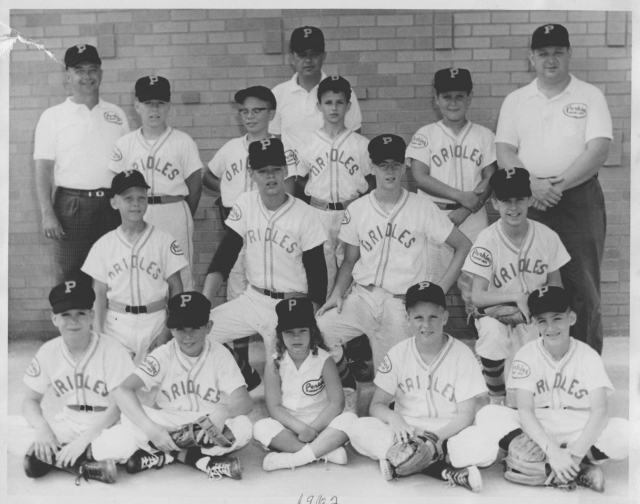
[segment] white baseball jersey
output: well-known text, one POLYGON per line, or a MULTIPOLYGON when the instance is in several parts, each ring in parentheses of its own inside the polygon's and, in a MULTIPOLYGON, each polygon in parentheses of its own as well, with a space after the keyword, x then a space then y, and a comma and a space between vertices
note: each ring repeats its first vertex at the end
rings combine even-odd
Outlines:
POLYGON ((301 200, 288 195, 285 203, 273 213, 265 207, 258 191, 253 191, 239 196, 225 223, 243 238, 246 249, 246 273, 249 283, 256 287, 279 292, 293 292, 308 293, 308 287, 306 274, 302 260, 302 253, 323 244, 326 238, 322 225, 313 209, 301 200))
POLYGON ((444 243, 454 228, 453 224, 428 198, 402 189, 401 195, 393 210, 388 214, 377 201, 374 191, 352 203, 345 212, 339 234, 339 239, 348 244, 360 247, 360 257, 353 270, 353 278, 357 283, 365 286, 374 285, 385 289, 393 294, 404 295, 409 287, 426 278, 426 242, 428 238, 438 243, 444 243))
POLYGON ((515 356, 507 383, 507 388, 528 390, 534 394, 535 408, 588 410, 590 406, 589 393, 598 388, 605 388, 609 394, 613 392, 613 386, 604 368, 603 361, 596 351, 583 342, 570 338, 570 348, 560 361, 556 361, 544 347, 544 338, 539 338, 522 347, 515 356))
POLYGON ((447 341, 430 366, 425 363, 418 350, 415 337, 404 340, 392 347, 379 366, 374 381, 375 385, 393 396, 396 402, 395 411, 404 416, 415 418, 453 418, 457 412, 457 403, 473 398, 487 391, 480 367, 471 350, 463 343, 446 334, 447 341))
POLYGON ((189 192, 185 180, 202 166, 197 145, 193 139, 187 134, 168 126, 163 134, 157 139, 152 141, 147 140, 142 133, 142 127, 118 139, 113 149, 109 165, 109 169, 117 173, 127 170, 136 170, 141 172, 150 187, 149 196, 167 195, 172 196, 187 196, 189 192))
POLYGON ((168 233, 151 225, 147 224, 146 228, 134 243, 130 242, 120 227, 101 237, 92 247, 81 269, 93 278, 107 284, 107 300, 113 300, 133 306, 141 306, 165 298, 168 292, 167 278, 189 264, 178 244, 168 233))
POLYGON ((514 244, 504 231, 501 218, 479 234, 462 268, 467 273, 477 275, 489 281, 488 291, 519 292, 530 293, 547 283, 548 273, 557 270, 569 261, 570 257, 557 234, 545 225, 528 219, 527 235, 519 247, 514 244))
MULTIPOLYGON (((89 344, 79 360, 75 361, 61 336, 44 343, 37 352, 26 371, 23 381, 31 389, 43 395, 50 387, 56 397, 61 398, 66 406, 77 406, 106 407, 110 404, 108 394, 135 370, 134 366, 125 348, 113 338, 92 331, 89 344)), ((96 417, 64 408, 70 416, 79 419, 86 418, 87 421, 94 421, 96 417)))
MULTIPOLYGON (((280 363, 279 372, 281 380, 282 406, 291 413, 297 415, 318 415, 329 403, 322 372, 326 359, 331 358, 330 354, 324 350, 319 348, 316 356, 310 353, 298 370, 286 350, 280 363)), ((275 360, 276 353, 272 356, 275 360)))
MULTIPOLYGON (((248 163, 249 159, 248 148, 250 143, 247 135, 230 140, 217 152, 207 166, 212 174, 220 179, 220 187, 222 202, 225 207, 232 208, 240 194, 258 189, 255 183, 251 178, 248 163)), ((297 176, 298 159, 294 150, 290 148, 285 144, 284 148, 288 172, 287 177, 297 176)))
POLYGON ((212 412, 219 405, 228 404, 230 395, 240 387, 246 385, 241 373, 231 353, 220 344, 206 340, 201 354, 196 357, 190 357, 182 353, 175 339, 157 348, 141 363, 135 373, 145 384, 143 390, 149 391, 155 386, 160 387, 156 396, 157 405, 163 410, 212 412))
POLYGON ((301 176, 310 175, 305 188, 305 194, 324 201, 335 202, 343 202, 357 197, 367 191, 368 184, 364 177, 371 173, 368 145, 369 141, 361 135, 350 130, 346 129, 334 138, 330 138, 323 130, 319 129, 299 146, 298 155, 300 163, 297 173, 301 176))
MULTIPOLYGON (((440 181, 454 188, 464 191, 473 191, 482 179, 481 173, 482 169, 496 161, 495 137, 492 131, 485 127, 469 121, 457 135, 441 121, 421 127, 414 135, 406 151, 406 157, 415 159, 422 162, 430 168, 430 175, 440 181)), ((442 197, 430 196, 418 189, 418 192, 426 195, 435 202, 453 203, 442 197)))

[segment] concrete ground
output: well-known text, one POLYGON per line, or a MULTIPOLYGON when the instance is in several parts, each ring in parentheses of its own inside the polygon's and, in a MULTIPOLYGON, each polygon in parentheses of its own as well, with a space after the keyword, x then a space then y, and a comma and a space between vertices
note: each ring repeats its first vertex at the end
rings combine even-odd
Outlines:
MULTIPOLYGON (((226 503, 343 504, 362 503, 482 502, 507 502, 583 503, 588 502, 619 503, 636 502, 638 497, 629 493, 629 461, 609 462, 603 466, 607 488, 602 495, 580 487, 574 492, 564 492, 556 489, 521 486, 508 483, 502 478, 502 466, 497 463, 481 471, 484 485, 481 493, 474 494, 462 488, 447 488, 442 481, 419 475, 390 482, 383 481, 377 463, 356 453, 351 447, 347 448, 349 463, 345 466, 317 463, 295 469, 265 473, 261 467, 265 451, 256 444, 251 444, 237 453, 243 468, 243 481, 236 481, 225 478, 220 481, 209 481, 204 473, 179 464, 130 476, 119 466, 117 484, 107 485, 94 481, 84 482, 78 487, 74 486, 73 476, 61 471, 54 471, 42 479, 32 480, 24 475, 20 458, 7 454, 7 492, 10 502, 54 501, 157 502, 189 502, 199 497, 218 504, 226 503)), ((610 416, 629 418, 629 339, 621 337, 606 338, 603 356, 607 371, 616 389, 609 402, 610 416)), ((25 388, 21 378, 41 342, 34 341, 18 341, 10 343, 8 358, 8 414, 20 414, 20 405, 25 388)), ((266 416, 263 385, 251 392, 255 407, 249 418, 255 421, 266 416)), ((373 389, 373 384, 361 384, 362 390, 358 405, 360 417, 365 415, 373 389)), ((264 352, 261 343, 251 343, 251 361, 261 371, 264 366, 264 352)), ((59 401, 52 394, 42 401, 46 415, 60 408, 59 401)))

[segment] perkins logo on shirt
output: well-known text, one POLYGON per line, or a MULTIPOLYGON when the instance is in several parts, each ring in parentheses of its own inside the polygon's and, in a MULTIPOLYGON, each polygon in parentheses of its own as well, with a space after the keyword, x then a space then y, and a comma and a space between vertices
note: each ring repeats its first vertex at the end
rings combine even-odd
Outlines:
POLYGON ((490 251, 484 248, 480 247, 475 247, 471 252, 470 257, 473 262, 478 265, 482 267, 490 267, 492 264, 492 255, 490 251))
POLYGON ((170 251, 175 255, 184 255, 179 244, 178 245, 177 241, 173 241, 170 246, 170 251))
POLYGON ((378 372, 386 373, 390 372, 392 368, 392 364, 387 354, 381 362, 378 368, 378 372))
POLYGON ((294 151, 290 149, 285 152, 286 165, 287 163, 288 167, 290 165, 296 165, 298 164, 298 160, 295 151, 294 151))
POLYGON ((582 118, 586 117, 587 113, 587 105, 582 103, 573 103, 566 106, 563 110, 564 114, 569 117, 576 118, 582 118))
POLYGON ((428 143, 428 139, 424 136, 420 134, 415 134, 410 142, 410 146, 416 148, 423 148, 427 147, 428 143))
POLYGON ((114 147, 110 159, 115 162, 119 162, 123 159, 123 155, 119 148, 118 149, 115 145, 114 147))
POLYGON ((515 360, 512 364, 511 373, 511 377, 515 379, 520 379, 524 378, 529 377, 531 373, 530 368, 525 362, 519 360, 515 360))
POLYGON ((231 221, 239 221, 242 217, 242 213, 240 209, 237 205, 234 205, 227 219, 231 221))
POLYGON ((348 209, 347 208, 344 212, 343 217, 341 223, 342 225, 346 224, 350 224, 349 223, 351 219, 350 214, 348 209))
POLYGON ((107 122, 113 123, 118 125, 122 125, 123 123, 122 119, 114 112, 104 112, 104 117, 107 122))
POLYGON ((159 373, 160 367, 159 362, 152 356, 147 356, 145 360, 138 367, 149 375, 153 377, 159 373))
POLYGON ((325 384, 322 377, 316 380, 310 380, 303 384, 302 390, 305 395, 311 396, 319 394, 325 387, 325 384))
POLYGON ((26 371, 26 374, 31 377, 35 377, 39 376, 41 371, 40 366, 38 360, 34 357, 26 371))

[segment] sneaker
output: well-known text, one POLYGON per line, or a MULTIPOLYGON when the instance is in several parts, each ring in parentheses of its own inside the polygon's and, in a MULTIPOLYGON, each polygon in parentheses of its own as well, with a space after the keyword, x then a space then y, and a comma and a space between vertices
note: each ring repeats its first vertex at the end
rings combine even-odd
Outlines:
POLYGON ((76 485, 80 485, 81 477, 88 481, 90 479, 97 480, 106 483, 115 483, 117 474, 116 465, 114 459, 109 459, 101 461, 92 461, 86 460, 80 464, 79 471, 76 481, 76 485))
POLYGON ((588 464, 580 464, 580 471, 576 478, 577 485, 588 488, 600 493, 604 492, 604 476, 599 466, 588 464))
POLYGON ((126 472, 130 474, 135 474, 152 468, 161 469, 165 464, 169 464, 170 462, 166 453, 159 451, 154 453, 150 453, 141 449, 135 452, 126 462, 126 472))
POLYGON ((351 373, 357 381, 363 383, 372 381, 374 377, 368 365, 365 360, 360 359, 356 360, 348 361, 348 366, 351 373))
POLYGON ((390 462, 386 459, 380 459, 379 463, 381 472, 384 480, 387 481, 391 481, 395 475, 393 467, 390 462))
POLYGON ((253 390, 258 387, 261 383, 261 378, 259 373, 254 369, 253 368, 250 377, 246 380, 247 388, 249 392, 253 390))
POLYGON ((34 450, 34 445, 32 444, 29 448, 23 460, 23 468, 25 473, 27 477, 32 478, 38 478, 43 476, 50 472, 53 467, 54 466, 50 465, 36 457, 34 450))
POLYGON ((489 404, 493 405, 506 406, 506 396, 504 395, 493 395, 489 395, 490 400, 489 404))
POLYGON ((277 452, 269 452, 265 457, 263 461, 263 470, 267 472, 282 469, 295 469, 296 466, 293 461, 293 453, 277 452))
POLYGON ((346 450, 342 447, 338 447, 338 448, 326 454, 320 458, 320 460, 324 459, 326 462, 330 462, 339 465, 347 465, 347 455, 346 450))
POLYGON ((239 480, 242 479, 242 470, 239 461, 237 457, 217 457, 211 456, 205 471, 208 475, 209 479, 218 480, 225 476, 229 477, 235 480, 239 480))
POLYGON ((349 412, 353 413, 357 415, 357 411, 358 391, 351 388, 343 388, 345 399, 345 406, 343 412, 349 412))
POLYGON ((458 469, 452 467, 442 470, 442 477, 446 480, 449 487, 462 486, 473 492, 479 492, 482 488, 482 479, 478 468, 474 466, 469 466, 469 467, 458 469))

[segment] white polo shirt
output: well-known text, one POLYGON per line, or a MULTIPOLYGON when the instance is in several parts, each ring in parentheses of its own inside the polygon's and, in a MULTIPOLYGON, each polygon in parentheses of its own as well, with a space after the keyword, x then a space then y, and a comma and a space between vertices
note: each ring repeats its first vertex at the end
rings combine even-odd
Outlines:
POLYGON ((130 131, 125 113, 117 106, 101 100, 91 111, 85 104, 76 104, 69 96, 65 101, 44 111, 41 116, 36 128, 35 135, 34 159, 55 160, 54 181, 55 185, 69 188, 86 190, 110 187, 114 173, 108 169, 111 153, 117 139, 130 131))
MULTIPOLYGON (((303 140, 314 133, 318 129, 322 127, 324 122, 322 113, 317 108, 318 99, 317 95, 318 84, 309 93, 297 83, 298 74, 296 72, 291 79, 274 87, 272 91, 276 98, 277 104, 275 118, 269 123, 269 132, 273 134, 280 134, 284 143, 297 149, 297 145, 304 145, 303 140)), ((345 126, 354 131, 360 129, 362 124, 362 117, 355 91, 350 97, 351 107, 345 117, 345 126)), ((328 76, 322 71, 321 81, 328 76)))
POLYGON ((596 87, 580 80, 571 75, 570 83, 562 93, 550 99, 539 90, 536 78, 532 83, 509 94, 505 99, 502 105, 497 126, 496 143, 506 143, 517 147, 518 155, 524 166, 532 175, 542 178, 559 175, 567 169, 571 164, 586 148, 586 142, 599 137, 612 139, 612 122, 609 110, 603 93, 596 87))

